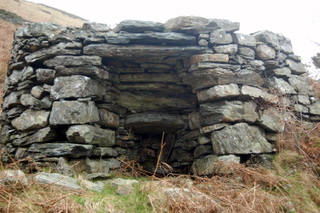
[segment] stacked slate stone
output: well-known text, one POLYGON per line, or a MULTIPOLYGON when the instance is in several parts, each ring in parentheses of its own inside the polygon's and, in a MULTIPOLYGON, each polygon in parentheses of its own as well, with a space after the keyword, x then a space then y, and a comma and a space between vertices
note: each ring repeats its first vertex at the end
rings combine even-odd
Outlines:
POLYGON ((154 171, 158 157, 162 163, 158 172, 187 172, 191 171, 198 174, 209 174, 215 172, 211 164, 218 161, 244 162, 254 155, 263 159, 276 151, 276 134, 284 130, 286 117, 278 110, 291 107, 301 119, 310 122, 320 121, 320 102, 315 98, 307 77, 303 75, 306 71, 298 56, 293 54, 290 40, 281 35, 267 31, 263 31, 248 35, 235 32, 239 29, 239 23, 226 20, 197 17, 178 17, 163 23, 143 21, 123 21, 113 30, 102 24, 86 23, 82 29, 66 27, 48 23, 28 23, 17 30, 4 91, 4 98, 2 118, 2 142, 3 147, 2 162, 9 163, 11 158, 18 160, 28 157, 41 164, 49 162, 60 164, 62 157, 70 161, 82 161, 89 173, 108 172, 110 168, 120 167, 120 159, 139 163, 145 170, 154 171))

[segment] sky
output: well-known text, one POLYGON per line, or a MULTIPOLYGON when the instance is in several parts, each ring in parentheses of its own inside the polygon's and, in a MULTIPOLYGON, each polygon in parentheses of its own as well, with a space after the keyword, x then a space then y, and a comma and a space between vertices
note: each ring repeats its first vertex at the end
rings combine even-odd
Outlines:
POLYGON ((320 51, 320 7, 319 0, 263 0, 200 0, 196 1, 184 0, 160 0, 156 1, 146 0, 80 0, 27 0, 32 2, 45 4, 79 16, 90 21, 105 23, 113 27, 121 21, 130 19, 135 20, 155 21, 164 23, 169 19, 184 15, 188 15, 199 16, 209 18, 216 18, 227 19, 233 21, 240 22, 240 32, 247 34, 262 30, 268 30, 282 34, 287 37, 292 41, 294 53, 302 57, 303 63, 308 63, 311 57, 320 51))

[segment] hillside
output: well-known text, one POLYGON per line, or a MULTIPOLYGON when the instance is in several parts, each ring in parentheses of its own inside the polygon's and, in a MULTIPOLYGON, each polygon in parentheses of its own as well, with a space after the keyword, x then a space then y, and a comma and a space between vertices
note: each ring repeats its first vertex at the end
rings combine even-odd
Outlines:
MULTIPOLYGON (((38 4, 21 0, 0 0, 0 82, 1 86, 0 93, 2 93, 2 83, 4 80, 6 73, 7 66, 10 59, 10 54, 12 46, 13 39, 13 35, 17 27, 26 21, 37 22, 54 22, 63 25, 68 26, 72 26, 81 27, 86 20, 80 17, 74 15, 42 4, 38 4)), ((0 102, 2 104, 2 99, 1 97, 0 102)))
POLYGON ((17 15, 26 20, 33 22, 54 22, 62 25, 71 26, 75 26, 80 27, 86 20, 80 17, 74 15, 42 4, 38 4, 21 0, 0 0, 0 9, 10 12, 17 15))

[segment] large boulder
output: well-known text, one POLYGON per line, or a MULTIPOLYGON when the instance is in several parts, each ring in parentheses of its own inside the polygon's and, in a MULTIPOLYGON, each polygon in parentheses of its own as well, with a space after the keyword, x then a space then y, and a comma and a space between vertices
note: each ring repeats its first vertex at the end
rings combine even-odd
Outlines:
POLYGON ((49 122, 52 125, 56 125, 77 124, 82 124, 100 121, 99 112, 94 102, 90 101, 85 102, 71 101, 57 101, 53 103, 52 110, 50 115, 49 122))
POLYGON ((215 156, 217 155, 208 155, 203 158, 199 159, 196 159, 193 163, 191 169, 192 173, 196 174, 197 175, 205 175, 220 174, 224 174, 232 172, 232 170, 227 166, 233 163, 239 164, 240 162, 240 157, 233 155, 215 156))
POLYGON ((287 38, 280 34, 277 34, 270 31, 264 30, 265 31, 260 31, 253 34, 253 35, 257 41, 258 42, 262 42, 276 49, 277 50, 281 50, 286 53, 288 54, 293 53, 291 41, 287 38))
POLYGON ((100 84, 90 78, 86 76, 76 75, 72 75, 74 76, 67 76, 59 77, 55 78, 54 83, 54 84, 51 88, 51 97, 55 100, 63 99, 68 98, 74 98, 72 99, 82 98, 93 97, 91 98, 101 99, 105 93, 104 91, 105 91, 104 87, 100 85, 100 84))
POLYGON ((51 37, 66 30, 66 26, 65 28, 64 26, 52 23, 39 23, 27 22, 20 28, 18 28, 15 34, 15 36, 16 38, 21 37, 27 37, 25 38, 32 37, 36 37, 45 36, 50 38, 51 37))
POLYGON ((176 31, 180 31, 197 28, 202 27, 203 27, 209 24, 209 20, 205 18, 196 16, 182 16, 174 18, 168 20, 164 25, 167 30, 176 31))
POLYGON ((30 179, 35 182, 41 184, 54 185, 58 187, 60 187, 64 189, 67 188, 73 190, 82 190, 81 186, 78 183, 77 179, 71 177, 56 173, 50 173, 42 172, 31 176, 30 179))
POLYGON ((103 129, 89 125, 76 125, 72 126, 67 130, 66 135, 69 141, 72 142, 80 143, 93 144, 104 147, 107 146, 113 146, 115 143, 115 133, 113 130, 103 129))
POLYGON ((23 112, 20 116, 12 120, 12 125, 17 129, 22 131, 34 129, 39 129, 45 127, 48 123, 48 119, 50 112, 42 110, 27 109, 27 110, 23 112))
POLYGON ((257 105, 252 101, 248 102, 234 101, 218 101, 220 102, 200 104, 200 111, 201 117, 200 122, 202 126, 207 126, 221 122, 245 122, 254 123, 258 118, 258 114, 256 113, 256 109, 257 105))
POLYGON ((246 123, 238 123, 233 125, 228 126, 223 129, 219 131, 216 131, 211 134, 211 139, 214 153, 221 155, 230 154, 240 154, 261 153, 269 153, 273 152, 272 145, 266 140, 265 136, 265 132, 260 127, 250 125, 246 123))
POLYGON ((260 117, 258 121, 259 124, 266 129, 273 132, 283 132, 285 123, 284 125, 285 120, 284 115, 281 115, 280 111, 274 108, 269 108, 260 112, 260 117))
POLYGON ((258 46, 257 45, 256 52, 258 57, 262 60, 264 60, 275 59, 276 53, 274 49, 273 48, 263 44, 258 46))

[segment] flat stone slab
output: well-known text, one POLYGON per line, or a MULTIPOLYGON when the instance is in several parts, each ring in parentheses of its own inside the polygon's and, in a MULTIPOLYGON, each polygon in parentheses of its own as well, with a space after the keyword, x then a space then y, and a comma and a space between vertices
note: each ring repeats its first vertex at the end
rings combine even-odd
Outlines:
POLYGON ((94 126, 88 125, 75 125, 73 126, 72 126, 67 130, 66 135, 69 141, 72 142, 80 143, 93 144, 104 147, 109 146, 113 146, 115 143, 115 131, 107 129, 102 129, 94 126))
POLYGON ((80 49, 67 49, 69 44, 67 43, 59 43, 59 44, 52 46, 48 48, 42 49, 38 51, 34 52, 29 55, 26 56, 25 59, 27 63, 32 63, 37 61, 41 61, 55 56, 58 55, 78 55, 82 52, 81 51, 80 49))
POLYGON ((126 117, 125 122, 124 124, 126 128, 132 128, 134 132, 143 133, 157 133, 161 134, 162 132, 169 133, 174 132, 184 127, 185 122, 180 115, 169 114, 165 113, 136 113, 138 114, 133 114, 126 117))
POLYGON ((114 32, 118 32, 123 31, 135 33, 142 33, 146 31, 153 31, 160 32, 164 31, 164 26, 162 23, 158 22, 147 21, 135 20, 123 20, 125 21, 121 21, 113 30, 114 32))
POLYGON ((144 82, 148 83, 153 82, 157 82, 161 83, 162 82, 171 83, 175 83, 180 82, 180 79, 178 74, 172 73, 141 73, 133 74, 129 73, 131 74, 122 74, 119 76, 119 80, 122 84, 122 82, 126 83, 144 82))
POLYGON ((49 120, 50 125, 55 125, 78 124, 82 124, 100 121, 99 112, 93 101, 82 102, 74 101, 55 101, 57 102, 53 102, 52 109, 49 120))
POLYGON ((155 32, 151 32, 149 33, 126 33, 122 34, 114 33, 108 33, 104 35, 104 36, 109 44, 140 44, 159 45, 163 44, 170 45, 196 45, 196 38, 195 36, 179 33, 171 32, 161 33, 155 32))
POLYGON ((65 67, 61 66, 63 67, 56 68, 57 74, 61 76, 81 75, 83 75, 95 78, 99 78, 105 80, 111 80, 109 81, 115 80, 111 77, 113 76, 107 71, 102 69, 95 66, 91 66, 75 67, 65 67))
POLYGON ((106 24, 94 22, 87 22, 83 24, 82 29, 85 30, 91 30, 101 32, 108 32, 113 30, 106 24))
POLYGON ((228 99, 239 96, 240 95, 240 91, 238 85, 236 84, 229 84, 227 85, 218 85, 209 89, 197 92, 197 97, 199 102, 212 101, 214 101, 222 99, 228 99))
POLYGON ((57 56, 51 59, 45 61, 44 64, 49 67, 64 66, 68 67, 81 66, 98 66, 102 65, 102 61, 101 57, 97 56, 69 56, 65 55, 67 56, 57 56))
POLYGON ((241 70, 236 72, 229 70, 231 69, 224 66, 232 66, 227 64, 219 64, 206 62, 204 63, 199 63, 191 70, 196 70, 197 67, 201 69, 193 72, 182 77, 182 81, 183 83, 191 85, 194 91, 201 89, 208 88, 218 85, 229 84, 233 83, 235 84, 239 84, 255 86, 261 86, 264 82, 260 75, 254 71, 246 70, 241 70), (203 67, 203 69, 200 68, 203 67), (220 68, 224 67, 226 68, 220 68))
POLYGON ((41 143, 51 141, 57 138, 58 135, 55 130, 50 127, 46 127, 39 130, 35 133, 29 136, 19 139, 17 139, 13 140, 13 144, 16 146, 24 146, 29 145, 33 143, 41 143))
POLYGON ((138 112, 145 111, 158 111, 177 110, 195 108, 197 103, 196 96, 192 94, 186 94, 179 96, 173 94, 167 93, 158 92, 140 91, 134 91, 130 92, 122 92, 121 96, 117 97, 116 103, 122 107, 124 107, 129 110, 138 112))
POLYGON ((84 54, 89 55, 96 55, 104 57, 126 58, 130 58, 135 57, 133 58, 148 57, 166 57, 171 56, 182 57, 186 57, 204 52, 206 48, 197 46, 165 46, 143 45, 127 45, 129 46, 124 45, 102 44, 91 44, 83 48, 84 54))
POLYGON ((237 123, 237 124, 225 127, 225 128, 219 131, 216 131, 211 134, 211 139, 214 153, 219 155, 232 154, 240 154, 261 153, 272 153, 273 151, 271 144, 265 139, 265 134, 264 130, 256 126, 253 126, 246 123, 237 123))
POLYGON ((71 143, 33 143, 28 150, 29 153, 33 156, 38 156, 55 157, 59 157, 63 156, 73 158, 85 157, 89 157, 91 155, 93 146, 92 145, 88 145, 71 143))
POLYGON ((136 83, 131 83, 127 82, 129 83, 122 83, 118 85, 117 85, 120 90, 133 91, 155 91, 173 93, 191 93, 191 89, 190 87, 185 85, 181 85, 169 83, 154 82, 150 83, 149 82, 145 83, 146 82, 136 83))
POLYGON ((54 185, 58 187, 67 188, 74 190, 82 190, 81 186, 78 183, 77 179, 60 174, 56 173, 48 173, 42 172, 31 176, 31 179, 36 182, 41 184, 45 184, 54 185))
POLYGON ((229 56, 226 54, 197 54, 199 55, 194 55, 190 57, 186 64, 188 65, 195 64, 201 62, 220 62, 227 63, 229 60, 229 56))

